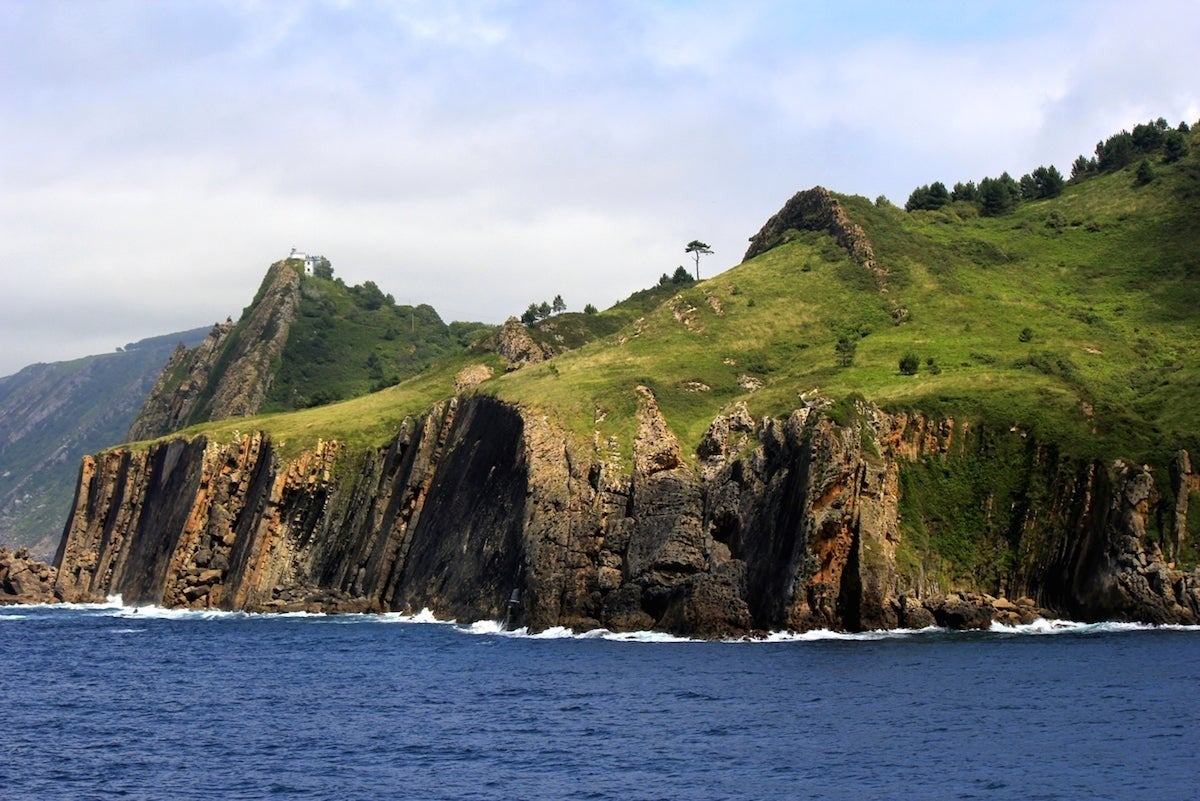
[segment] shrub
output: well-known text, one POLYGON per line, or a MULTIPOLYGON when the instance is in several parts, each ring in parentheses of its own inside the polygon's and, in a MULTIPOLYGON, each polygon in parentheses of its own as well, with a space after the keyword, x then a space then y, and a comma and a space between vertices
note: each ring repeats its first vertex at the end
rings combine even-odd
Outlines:
POLYGON ((1020 342, 1025 343, 1030 342, 1033 338, 1034 335, 1032 329, 1028 327, 1024 327, 1021 331, 1018 337, 1020 342))
POLYGON ((1155 173, 1148 159, 1143 159, 1137 167, 1135 185, 1144 185, 1153 181, 1155 177, 1155 173))
POLYGON ((685 285, 695 282, 691 274, 687 269, 680 265, 676 270, 671 277, 670 282, 677 285, 685 285))
POLYGON ((900 359, 898 364, 901 374, 906 375, 915 375, 918 371, 920 363, 919 357, 914 353, 910 351, 905 353, 900 359))
POLYGON ((1164 138, 1164 162, 1168 163, 1172 163, 1179 160, 1188 154, 1188 146, 1185 137, 1181 131, 1171 131, 1166 134, 1164 138))
POLYGON ((847 336, 840 337, 835 346, 835 353, 838 366, 843 368, 851 366, 855 356, 857 344, 855 340, 847 336))

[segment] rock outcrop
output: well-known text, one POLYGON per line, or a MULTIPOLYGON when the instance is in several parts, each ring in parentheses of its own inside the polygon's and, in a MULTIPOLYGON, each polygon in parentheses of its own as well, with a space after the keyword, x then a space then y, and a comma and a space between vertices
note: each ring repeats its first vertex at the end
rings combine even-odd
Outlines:
POLYGON ((900 511, 900 475, 919 459, 954 459, 950 444, 970 438, 965 426, 861 406, 850 422, 839 424, 817 402, 781 419, 752 420, 742 407, 713 422, 701 447, 699 469, 686 458, 649 390, 641 388, 631 471, 597 453, 582 453, 573 439, 547 419, 486 396, 447 401, 407 426, 387 448, 357 457, 328 442, 290 462, 278 458, 269 439, 254 433, 229 444, 176 440, 133 451, 114 451, 84 460, 75 506, 57 557, 56 593, 68 601, 120 593, 129 603, 256 610, 431 610, 447 619, 503 619, 514 589, 521 601, 516 622, 534 628, 660 629, 701 637, 734 637, 775 629, 867 629, 939 625, 968 628, 1030 620, 1039 613, 1094 619, 1196 622, 1200 607, 1200 572, 1184 573, 1165 561, 1147 523, 1163 504, 1146 469, 1129 465, 1033 461, 1029 481, 1042 483, 1048 504, 1021 510, 1016 523, 1025 538, 1017 564, 995 585, 934 586, 901 558, 905 530, 900 511))
POLYGON ((32 558, 28 549, 22 547, 14 551, 8 548, 0 548, 0 605, 13 604, 29 604, 50 603, 58 600, 54 591, 56 572, 55 568, 32 558))
POLYGON ((193 348, 188 348, 182 344, 176 347, 148 395, 130 428, 127 437, 129 441, 150 439, 167 434, 181 427, 194 413, 201 394, 212 376, 217 360, 229 335, 234 329, 233 321, 228 319, 223 323, 215 324, 203 341, 193 348))
POLYGON ((861 227, 851 219, 837 199, 825 188, 819 186, 798 192, 752 237, 743 261, 748 260, 781 244, 789 230, 806 231, 820 231, 830 234, 850 255, 858 263, 872 270, 878 270, 872 245, 861 227))
POLYGON ((160 437, 194 423, 256 414, 266 398, 300 301, 300 274, 294 263, 279 261, 270 267, 255 298, 236 325, 229 321, 215 326, 205 340, 194 350, 177 350, 167 365, 130 430, 129 439, 135 441, 160 437))
POLYGON ((525 326, 515 317, 509 317, 495 337, 495 350, 506 359, 506 370, 511 372, 527 365, 538 364, 551 356, 542 345, 538 344, 529 334, 525 326))
MULTIPOLYGON (((877 261, 874 249, 864 230, 851 219, 839 201, 825 188, 819 186, 798 192, 752 237, 743 261, 747 261, 787 241, 788 231, 817 231, 829 234, 846 251, 850 258, 869 274, 877 290, 885 294, 889 291, 887 269, 877 261)), ((887 305, 894 322, 900 324, 906 322, 910 312, 893 299, 887 305)))

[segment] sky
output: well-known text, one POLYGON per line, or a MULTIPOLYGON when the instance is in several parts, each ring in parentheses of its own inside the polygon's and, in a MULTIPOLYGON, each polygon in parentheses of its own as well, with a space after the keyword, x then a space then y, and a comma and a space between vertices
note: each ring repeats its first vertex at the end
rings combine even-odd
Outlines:
POLYGON ((28 365, 109 352, 131 341, 239 317, 271 264, 295 248, 329 257, 337 276, 352 284, 371 279, 400 303, 429 303, 447 320, 501 321, 560 293, 571 310, 610 305, 691 261, 684 246, 699 238, 715 252, 700 261, 703 278, 739 264, 750 238, 793 193, 814 186, 903 204, 912 188, 1056 165, 1062 172, 1104 137, 1161 116, 1173 124, 1200 121, 1200 3, 1150 0, 915 2, 618 2, 499 2, 323 0, 0 0, 0 377, 28 365))

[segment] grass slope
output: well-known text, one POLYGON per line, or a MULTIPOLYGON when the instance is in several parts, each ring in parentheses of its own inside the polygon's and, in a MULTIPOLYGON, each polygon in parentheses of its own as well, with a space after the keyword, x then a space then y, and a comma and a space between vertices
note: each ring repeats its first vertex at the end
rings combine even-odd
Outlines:
MULTIPOLYGON (((1193 224, 1200 214, 1200 139, 1191 134, 1191 155, 1172 165, 1157 164, 1155 181, 1138 186, 1133 167, 1069 185, 1061 197, 1022 204, 1007 216, 986 218, 964 203, 913 214, 855 197, 840 197, 851 218, 864 228, 889 276, 886 295, 825 233, 801 232, 786 243, 704 282, 684 287, 666 287, 597 315, 561 315, 542 324, 538 336, 561 336, 560 344, 581 345, 546 363, 497 377, 479 387, 553 416, 586 443, 614 439, 623 456, 630 452, 637 385, 651 386, 668 421, 691 451, 715 414, 743 400, 755 415, 786 414, 809 392, 842 399, 856 392, 889 408, 914 408, 1030 430, 1076 456, 1118 456, 1159 462, 1177 447, 1197 447, 1200 410, 1194 399, 1200 386, 1200 235, 1193 224), (834 348, 842 336, 857 344, 852 365, 839 367, 834 348), (898 360, 909 351, 921 359, 917 375, 901 375, 898 360), (910 310, 909 322, 894 326, 889 312, 897 304, 910 310)), ((382 443, 403 418, 452 393, 457 369, 481 358, 459 355, 383 392, 318 409, 203 427, 217 434, 265 427, 297 449, 319 436, 344 438, 364 446, 382 443)))

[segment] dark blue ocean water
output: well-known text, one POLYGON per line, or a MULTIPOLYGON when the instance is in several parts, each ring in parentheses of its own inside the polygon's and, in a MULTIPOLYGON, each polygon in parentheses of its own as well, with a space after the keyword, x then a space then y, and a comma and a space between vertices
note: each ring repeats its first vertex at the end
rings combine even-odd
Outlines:
POLYGON ((746 643, 713 643, 497 634, 485 625, 469 628, 368 617, 201 615, 124 608, 0 608, 0 798, 9 799, 897 799, 1200 799, 1200 631, 1100 626, 979 633, 928 632, 746 643))

